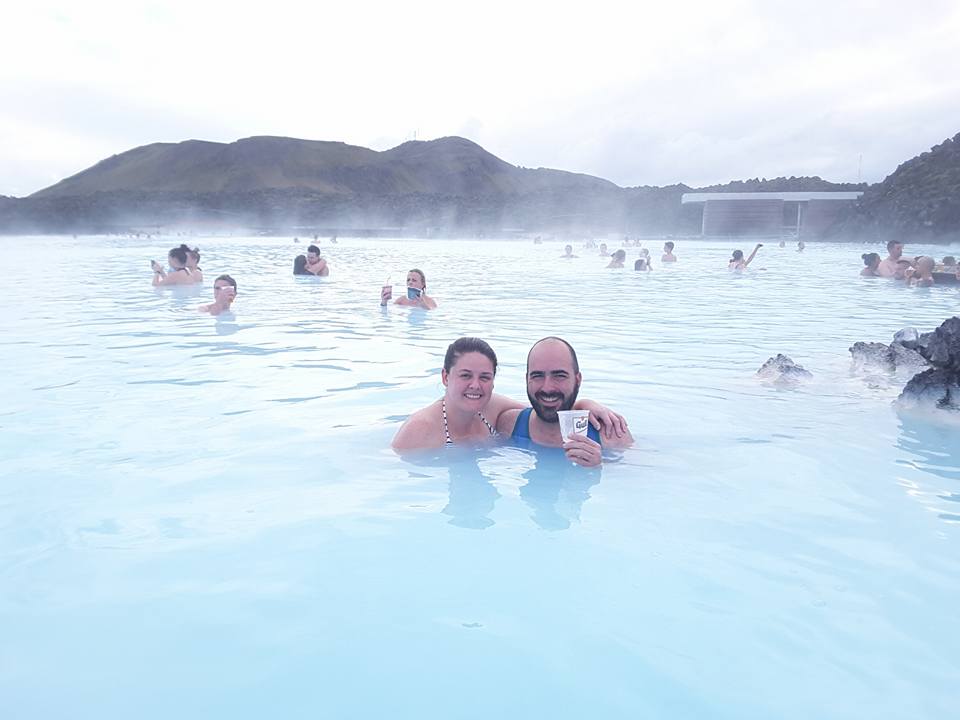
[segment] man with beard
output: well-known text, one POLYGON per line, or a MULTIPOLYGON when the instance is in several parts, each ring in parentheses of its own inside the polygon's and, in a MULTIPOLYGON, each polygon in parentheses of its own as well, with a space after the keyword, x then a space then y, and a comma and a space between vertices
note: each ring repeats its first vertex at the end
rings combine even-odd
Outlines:
MULTIPOLYGON (((527 440, 538 445, 563 448, 569 460, 581 466, 598 466, 602 461, 601 435, 590 425, 587 436, 573 435, 564 443, 560 432, 558 411, 572 409, 576 401, 582 379, 576 353, 566 341, 556 337, 547 337, 537 342, 530 350, 527 361, 527 392, 532 408, 509 410, 501 413, 497 423, 497 430, 502 435, 509 435, 516 440, 527 440)), ((627 429, 620 435, 620 428, 609 430, 604 441, 607 447, 628 447, 634 440, 627 429)))

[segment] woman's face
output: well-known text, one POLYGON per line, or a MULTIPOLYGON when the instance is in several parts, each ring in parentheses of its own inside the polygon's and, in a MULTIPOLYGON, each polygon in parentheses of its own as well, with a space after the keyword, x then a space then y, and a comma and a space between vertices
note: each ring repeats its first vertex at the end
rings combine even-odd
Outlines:
POLYGON ((172 255, 168 255, 168 262, 170 267, 177 268, 181 268, 185 266, 185 264, 179 261, 175 256, 171 254, 172 255))
POLYGON ((480 352, 470 352, 459 356, 449 372, 442 371, 442 379, 445 386, 447 404, 479 412, 487 405, 493 392, 495 375, 492 361, 480 352))
POLYGON ((424 290, 425 286, 421 277, 419 273, 413 272, 408 272, 406 279, 407 287, 415 288, 420 290, 424 290))
POLYGON ((187 266, 192 269, 197 267, 199 259, 193 253, 187 252, 187 266))

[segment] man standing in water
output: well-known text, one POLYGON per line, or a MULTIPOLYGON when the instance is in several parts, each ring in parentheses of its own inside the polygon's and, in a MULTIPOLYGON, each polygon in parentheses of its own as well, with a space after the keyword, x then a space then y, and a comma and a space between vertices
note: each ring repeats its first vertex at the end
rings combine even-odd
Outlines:
POLYGON ((307 253, 307 263, 306 267, 307 271, 316 276, 329 276, 329 268, 325 260, 321 257, 319 248, 315 245, 309 245, 307 253))
POLYGON ((877 274, 882 277, 890 278, 903 276, 903 272, 900 266, 900 261, 903 251, 903 243, 895 240, 891 240, 887 242, 888 257, 881 261, 877 269, 877 274))
POLYGON ((232 303, 236 297, 237 285, 235 280, 230 276, 225 274, 217 277, 214 283, 214 302, 210 304, 198 307, 198 311, 208 313, 212 315, 219 315, 230 310, 232 303))
MULTIPOLYGON (((516 440, 527 440, 538 445, 563 448, 568 459, 581 466, 596 466, 602 463, 601 435, 590 425, 587 436, 573 435, 564 443, 560 430, 558 411, 573 409, 582 380, 575 351, 565 340, 555 337, 547 337, 537 342, 528 353, 526 378, 528 398, 532 408, 503 411, 498 419, 497 430, 502 435, 509 435, 516 440)), ((606 447, 621 448, 631 446, 634 440, 627 429, 623 434, 605 438, 606 447)))

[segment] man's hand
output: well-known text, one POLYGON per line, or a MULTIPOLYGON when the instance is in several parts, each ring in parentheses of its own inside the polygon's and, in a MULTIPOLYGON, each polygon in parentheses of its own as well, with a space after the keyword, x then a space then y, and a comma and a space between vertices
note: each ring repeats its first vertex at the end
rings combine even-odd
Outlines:
POLYGON ((575 464, 585 467, 592 467, 599 466, 602 462, 602 449, 600 445, 587 437, 583 435, 572 435, 562 445, 567 458, 575 464))
POLYGON ((627 424, 625 418, 607 407, 590 400, 590 407, 586 408, 590 411, 590 423, 609 440, 615 438, 622 438, 628 433, 627 424))

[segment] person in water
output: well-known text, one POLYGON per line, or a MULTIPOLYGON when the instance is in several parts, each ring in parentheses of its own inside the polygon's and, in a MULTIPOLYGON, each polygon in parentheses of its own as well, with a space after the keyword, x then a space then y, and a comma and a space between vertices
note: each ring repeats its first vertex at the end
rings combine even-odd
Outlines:
POLYGON ((642 256, 636 260, 634 264, 634 270, 637 271, 649 272, 652 269, 646 257, 642 256))
POLYGON ((864 277, 880 277, 878 270, 881 260, 879 254, 875 253, 865 253, 861 255, 865 267, 861 270, 860 275, 864 277))
POLYGON ((916 259, 915 269, 906 277, 909 285, 916 287, 929 287, 935 285, 935 280, 932 275, 935 266, 935 262, 933 258, 926 256, 922 256, 916 259))
POLYGON ((195 247, 191 249, 187 248, 187 260, 186 267, 190 272, 195 284, 203 284, 203 274, 201 269, 199 266, 200 256, 199 249, 195 247))
POLYGON ((294 260, 293 273, 295 275, 299 275, 314 276, 307 268, 307 257, 302 254, 296 256, 294 260))
MULTIPOLYGON (((407 294, 393 299, 394 304, 425 309, 436 309, 437 302, 426 294, 426 285, 424 272, 416 268, 408 271, 406 279, 407 294)), ((392 297, 392 286, 387 285, 382 288, 381 297, 381 306, 386 306, 392 297)))
POLYGON ((758 242, 748 258, 744 259, 743 252, 740 250, 733 251, 732 257, 728 263, 728 269, 732 271, 742 271, 753 261, 758 251, 764 245, 758 242))
POLYGON ((661 258, 661 262, 667 263, 668 262, 677 262, 677 258, 673 252, 676 245, 671 241, 667 241, 663 247, 663 254, 661 258))
POLYGON ((560 257, 563 259, 573 259, 578 257, 572 253, 573 250, 572 245, 565 245, 565 254, 560 257))
POLYGON ((528 353, 526 375, 528 398, 531 408, 507 410, 500 415, 496 427, 501 434, 510 435, 514 440, 529 441, 537 445, 563 448, 568 459, 581 466, 596 466, 602 462, 602 443, 608 447, 621 448, 631 446, 634 440, 627 429, 620 435, 607 433, 605 442, 595 427, 589 426, 587 436, 574 435, 563 441, 560 430, 558 412, 575 408, 582 378, 576 353, 570 344, 558 337, 547 337, 535 343, 528 353))
POLYGON ((609 268, 623 268, 626 257, 626 254, 624 250, 621 249, 614 252, 610 257, 612 258, 610 262, 606 267, 609 268))
POLYGON ((315 245, 310 245, 307 250, 306 269, 309 273, 318 276, 329 276, 329 268, 324 258, 321 257, 319 248, 315 245))
POLYGON ((232 304, 236 297, 237 291, 237 282, 229 275, 225 274, 217 277, 213 284, 214 294, 214 302, 207 305, 200 306, 197 310, 214 315, 219 315, 230 310, 232 304))
POLYGON ((904 246, 902 242, 891 240, 887 242, 888 257, 881 261, 877 269, 879 276, 888 278, 903 277, 905 271, 901 263, 904 246))
POLYGON ((168 261, 170 268, 169 273, 155 261, 151 261, 151 266, 154 272, 152 286, 193 285, 194 281, 190 271, 187 266, 189 249, 184 243, 177 248, 171 249, 168 254, 168 261))
MULTIPOLYGON (((435 448, 461 443, 487 440, 496 435, 499 419, 506 410, 522 410, 522 404, 494 392, 494 384, 497 368, 497 356, 486 342, 478 338, 464 337, 457 340, 447 348, 441 373, 445 393, 441 399, 412 414, 399 429, 392 442, 392 447, 398 451, 435 448)), ((627 433, 623 418, 599 404, 588 400, 580 400, 577 407, 592 412, 591 422, 602 425, 607 436, 627 433)))
POLYGON ((609 257, 609 253, 608 248, 606 243, 600 243, 599 250, 599 255, 606 257, 609 257))

